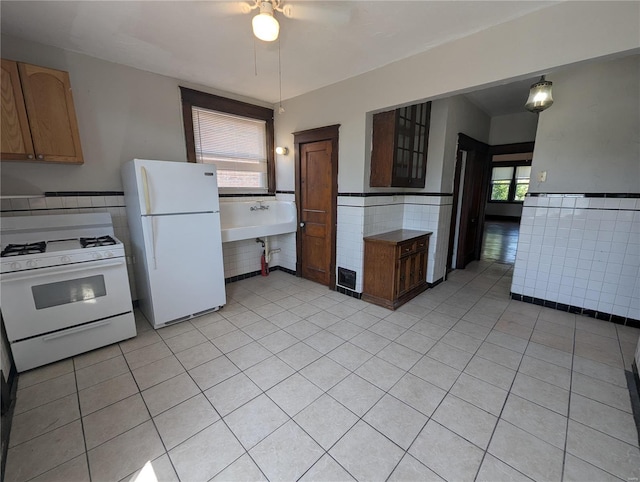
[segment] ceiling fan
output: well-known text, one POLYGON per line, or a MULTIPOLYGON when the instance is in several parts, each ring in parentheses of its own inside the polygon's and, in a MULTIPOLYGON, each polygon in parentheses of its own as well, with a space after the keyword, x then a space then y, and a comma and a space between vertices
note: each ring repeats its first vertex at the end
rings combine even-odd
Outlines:
POLYGON ((345 8, 344 2, 312 2, 297 0, 250 0, 242 2, 235 3, 234 12, 229 11, 228 13, 239 13, 248 14, 253 11, 259 10, 252 20, 253 33, 257 38, 266 42, 276 41, 279 35, 280 25, 275 14, 278 13, 289 19, 325 23, 336 25, 348 23, 351 16, 351 8, 345 8))
POLYGON ((279 34, 279 23, 274 16, 275 11, 283 13, 287 17, 291 18, 292 11, 291 4, 281 6, 281 0, 254 0, 254 4, 244 4, 243 10, 248 9, 247 13, 258 8, 260 13, 253 17, 252 22, 253 33, 258 39, 269 42, 277 39, 279 34))

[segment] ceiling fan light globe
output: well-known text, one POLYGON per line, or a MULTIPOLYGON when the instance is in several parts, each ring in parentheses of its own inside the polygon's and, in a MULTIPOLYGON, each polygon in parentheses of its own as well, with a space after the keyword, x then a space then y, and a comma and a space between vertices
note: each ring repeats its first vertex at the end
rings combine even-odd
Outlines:
POLYGON ((252 21, 253 33, 258 39, 269 42, 276 40, 279 34, 279 23, 271 14, 265 13, 261 13, 253 17, 252 21))

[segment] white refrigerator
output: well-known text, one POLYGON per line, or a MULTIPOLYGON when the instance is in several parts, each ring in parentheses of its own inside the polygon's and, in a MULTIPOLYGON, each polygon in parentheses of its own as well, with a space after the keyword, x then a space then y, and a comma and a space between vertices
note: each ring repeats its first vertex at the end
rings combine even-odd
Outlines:
POLYGON ((226 302, 218 193, 215 166, 195 163, 135 159, 122 165, 122 173, 128 222, 134 259, 133 266, 140 309, 156 329, 166 325, 185 320, 221 308, 226 302))

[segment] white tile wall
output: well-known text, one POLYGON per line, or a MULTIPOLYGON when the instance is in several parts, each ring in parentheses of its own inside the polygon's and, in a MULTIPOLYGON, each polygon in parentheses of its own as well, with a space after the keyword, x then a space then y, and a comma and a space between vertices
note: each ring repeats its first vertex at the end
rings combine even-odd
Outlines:
POLYGON ((135 283, 131 265, 131 244, 125 209, 124 196, 61 196, 57 197, 15 198, 2 200, 2 208, 1 217, 18 216, 89 213, 106 212, 111 214, 115 235, 124 245, 127 256, 127 263, 132 300, 137 298, 135 283))
MULTIPOLYGON (((129 276, 132 299, 137 299, 134 277, 131 264, 131 244, 124 200, 124 196, 77 196, 55 197, 48 197, 2 199, 1 216, 13 216, 107 212, 111 214, 115 236, 123 242, 127 256, 129 276)), ((256 271, 261 269, 260 258, 262 251, 262 246, 253 239, 249 240, 223 244, 223 253, 225 273, 225 278, 256 271)), ((270 237, 271 249, 281 249, 280 253, 274 254, 271 260, 270 266, 282 266, 295 271, 296 257, 296 247, 295 234, 270 237)), ((274 197, 257 196, 249 198, 223 198, 223 202, 233 202, 233 200, 268 200, 274 197)), ((281 200, 294 201, 294 194, 278 194, 277 199, 281 200)))
POLYGON ((452 196, 431 197, 411 196, 406 196, 406 203, 404 207, 404 216, 403 227, 407 229, 425 230, 434 232, 430 237, 427 273, 427 282, 434 282, 444 277, 446 270, 446 256, 447 256, 452 204, 452 196))
POLYGON ((557 195, 557 196, 526 198, 523 209, 518 247, 511 291, 515 293, 634 319, 640 319, 640 199, 592 198, 557 195))
MULTIPOLYGON (((338 220, 336 265, 357 272, 355 292, 362 292, 363 256, 363 237, 400 228, 434 231, 430 241, 427 281, 432 282, 444 277, 446 260, 449 226, 451 211, 451 196, 435 197, 398 195, 394 196, 355 197, 339 196, 337 212, 338 220)), ((126 252, 130 254, 130 239, 123 196, 70 196, 23 199, 2 199, 2 216, 95 212, 109 212, 112 217, 115 235, 124 243, 126 252)), ((224 269, 226 278, 260 270, 260 258, 263 247, 253 239, 223 244, 224 269)), ((296 270, 296 233, 270 237, 271 249, 281 249, 273 255, 269 266, 282 266, 291 270, 296 270)), ((272 197, 257 196, 250 198, 223 198, 221 202, 273 199, 272 197)), ((276 199, 284 201, 295 201, 295 194, 277 194, 276 199)), ((136 299, 134 276, 130 270, 130 280, 133 299, 136 299)))
POLYGON ((342 205, 340 201, 344 198, 338 197, 337 213, 336 258, 336 265, 356 272, 356 282, 355 291, 362 292, 363 252, 364 221, 365 219, 364 198, 347 198, 350 200, 356 199, 361 201, 362 206, 342 205))
POLYGON ((398 195, 396 196, 375 196, 363 198, 338 196, 337 266, 356 271, 356 292, 362 292, 363 265, 363 256, 364 250, 363 237, 398 229, 409 229, 433 231, 430 241, 427 275, 427 281, 432 282, 442 278, 445 271, 452 196, 431 197, 408 195, 398 195))

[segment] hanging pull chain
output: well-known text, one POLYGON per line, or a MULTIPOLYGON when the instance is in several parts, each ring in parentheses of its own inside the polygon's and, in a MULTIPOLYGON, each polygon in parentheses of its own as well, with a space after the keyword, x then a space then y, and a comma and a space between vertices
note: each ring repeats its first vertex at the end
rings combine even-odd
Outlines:
POLYGON ((256 40, 254 36, 253 41, 254 60, 254 74, 257 78, 258 73, 257 70, 257 57, 256 40))
POLYGON ((281 59, 281 41, 279 37, 278 39, 278 53, 279 87, 279 113, 281 114, 285 112, 285 110, 282 105, 282 82, 281 59))

